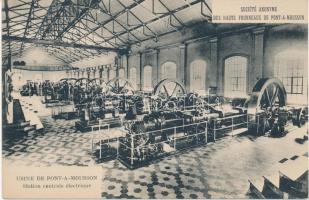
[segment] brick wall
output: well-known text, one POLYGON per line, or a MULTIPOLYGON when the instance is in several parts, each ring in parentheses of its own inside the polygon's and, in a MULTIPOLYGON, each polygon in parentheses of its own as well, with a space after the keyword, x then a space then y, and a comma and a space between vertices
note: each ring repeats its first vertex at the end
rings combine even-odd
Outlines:
POLYGON ((152 76, 153 84, 156 84, 160 79, 160 68, 165 62, 170 61, 175 62, 177 66, 177 79, 185 84, 188 90, 190 87, 190 64, 194 61, 199 59, 207 62, 206 81, 205 79, 206 88, 212 86, 217 86, 219 95, 224 95, 224 59, 231 56, 236 55, 246 56, 248 59, 247 84, 248 83, 247 91, 249 95, 258 78, 265 77, 273 77, 272 64, 274 55, 280 50, 291 47, 307 49, 307 27, 304 25, 288 25, 266 26, 266 27, 255 25, 226 25, 218 26, 216 29, 212 26, 199 24, 181 32, 172 33, 159 39, 159 42, 149 41, 142 42, 140 46, 132 46, 133 52, 128 57, 128 68, 136 67, 137 71, 137 83, 140 83, 139 87, 142 88, 143 77, 143 66, 150 65, 153 67, 152 76))

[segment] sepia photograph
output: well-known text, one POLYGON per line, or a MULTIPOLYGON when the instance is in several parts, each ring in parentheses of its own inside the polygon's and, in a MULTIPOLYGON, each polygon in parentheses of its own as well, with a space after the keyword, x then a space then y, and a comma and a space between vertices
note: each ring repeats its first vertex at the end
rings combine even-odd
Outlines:
MULTIPOLYGON (((72 168, 70 180, 76 182, 64 185, 67 189, 80 188, 74 196, 92 187, 82 181, 92 181, 99 189, 98 198, 169 199, 280 199, 286 198, 308 199, 308 24, 303 22, 308 17, 295 13, 281 14, 282 7, 234 4, 240 14, 228 14, 229 4, 220 4, 214 0, 2 0, 2 155, 3 167, 10 169, 19 168, 24 174, 16 177, 11 173, 3 172, 2 176, 17 181, 16 185, 3 183, 5 190, 14 191, 5 197, 32 198, 19 192, 19 186, 30 193, 41 191, 40 198, 52 198, 58 187, 67 180, 68 169, 72 168), (53 176, 42 169, 66 168, 53 176), (53 184, 49 189, 40 183, 44 177, 53 184)), ((82 198, 90 197, 85 193, 82 198)))

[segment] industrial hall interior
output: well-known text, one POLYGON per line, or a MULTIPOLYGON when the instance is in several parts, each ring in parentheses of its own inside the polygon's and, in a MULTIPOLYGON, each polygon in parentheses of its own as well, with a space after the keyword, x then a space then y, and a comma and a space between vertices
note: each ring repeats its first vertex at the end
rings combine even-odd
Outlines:
POLYGON ((42 167, 63 166, 99 166, 102 172, 101 198, 169 199, 244 198, 308 198, 308 104, 308 50, 308 24, 252 24, 212 23, 212 0, 2 0, 2 156, 9 165, 42 167))

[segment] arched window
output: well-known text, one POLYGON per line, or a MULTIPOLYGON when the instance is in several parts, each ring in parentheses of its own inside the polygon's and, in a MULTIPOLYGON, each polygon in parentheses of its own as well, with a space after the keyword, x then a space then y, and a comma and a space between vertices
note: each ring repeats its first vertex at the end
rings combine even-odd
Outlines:
POLYGON ((287 93, 287 101, 292 104, 307 104, 307 81, 308 77, 307 62, 307 56, 303 52, 307 51, 293 50, 287 50, 282 52, 281 52, 276 55, 274 61, 274 76, 282 81, 284 85, 285 89, 287 93))
POLYGON ((153 89, 152 86, 152 67, 148 65, 144 67, 144 76, 143 80, 144 78, 143 83, 144 83, 143 86, 145 91, 151 91, 153 89))
POLYGON ((24 78, 21 72, 19 72, 15 71, 12 76, 12 84, 14 85, 13 89, 16 91, 17 91, 23 87, 21 86, 25 84, 25 82, 24 78))
POLYGON ((244 97, 248 94, 246 94, 247 84, 247 66, 248 60, 246 57, 242 56, 233 56, 226 59, 225 58, 224 65, 225 65, 224 72, 224 95, 227 97, 244 97))
POLYGON ((109 71, 109 80, 111 80, 115 78, 116 77, 116 73, 115 70, 111 69, 109 71))
POLYGON ((108 70, 106 69, 104 69, 102 73, 102 78, 106 83, 108 80, 108 70))
POLYGON ((85 70, 82 70, 81 73, 81 78, 86 78, 87 76, 87 74, 85 70))
POLYGON ((168 62, 164 63, 161 67, 161 80, 164 79, 168 78, 169 79, 173 79, 173 80, 177 79, 177 68, 176 63, 172 62, 168 62))
POLYGON ((94 70, 91 69, 90 71, 90 75, 89 76, 91 79, 96 77, 95 76, 94 70))
POLYGON ((38 82, 43 82, 42 78, 42 74, 37 73, 37 74, 34 75, 34 77, 33 81, 38 82))
POLYGON ((131 68, 130 69, 129 80, 133 86, 133 88, 134 86, 136 90, 136 81, 137 83, 136 76, 136 69, 137 68, 133 67, 131 68))
POLYGON ((125 78, 125 71, 122 67, 120 70, 119 68, 119 77, 121 78, 125 78))
POLYGON ((196 92, 205 92, 206 88, 205 82, 206 78, 206 62, 202 60, 194 60, 190 65, 190 90, 196 92))
POLYGON ((100 78, 100 73, 99 69, 95 69, 94 78, 100 78))

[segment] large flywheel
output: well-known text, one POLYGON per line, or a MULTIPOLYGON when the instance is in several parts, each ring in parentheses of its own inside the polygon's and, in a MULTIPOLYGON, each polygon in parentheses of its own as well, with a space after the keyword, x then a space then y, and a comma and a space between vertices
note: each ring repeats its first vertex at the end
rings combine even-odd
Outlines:
POLYGON ((251 95, 247 102, 248 104, 248 108, 247 113, 253 118, 251 118, 254 123, 257 131, 258 132, 263 134, 269 131, 271 134, 279 136, 283 134, 287 118, 287 114, 284 109, 284 107, 286 104, 286 92, 284 87, 282 83, 279 79, 273 78, 263 78, 258 81, 254 87, 251 95))
POLYGON ((76 80, 74 84, 74 95, 73 100, 75 104, 82 104, 87 102, 88 100, 89 102, 89 98, 91 95, 91 91, 89 87, 89 79, 87 78, 80 78, 76 80))
POLYGON ((173 97, 178 97, 183 96, 187 93, 185 87, 179 82, 174 80, 168 79, 163 79, 155 86, 154 91, 154 95, 165 99, 169 99, 173 97))
POLYGON ((61 78, 59 82, 66 82, 70 84, 73 84, 74 85, 77 79, 75 78, 62 78, 62 80, 61 78))
POLYGON ((123 78, 115 78, 107 82, 107 86, 109 87, 109 91, 110 91, 116 94, 126 94, 133 95, 135 90, 131 83, 127 79, 123 78))
POLYGON ((99 78, 96 78, 89 80, 89 86, 93 92, 95 96, 95 94, 105 94, 107 93, 109 88, 108 88, 107 84, 103 79, 99 78))
POLYGON ((152 105, 152 109, 157 110, 163 109, 166 110, 174 110, 179 108, 180 99, 177 97, 184 97, 187 93, 186 89, 185 88, 182 84, 177 81, 169 79, 163 79, 156 85, 153 92, 152 105))
POLYGON ((85 91, 89 89, 89 79, 87 78, 80 78, 76 80, 74 86, 81 88, 84 92, 85 91))
POLYGON ((155 86, 153 94, 154 94, 153 99, 152 105, 155 110, 161 109, 168 110, 174 110, 178 108, 179 98, 177 97, 185 97, 186 93, 186 89, 185 88, 182 84, 177 81, 169 79, 163 79, 155 86))
POLYGON ((248 113, 250 114, 254 114, 258 113, 267 109, 271 109, 275 107, 281 107, 286 105, 286 92, 284 87, 282 83, 279 79, 273 78, 263 78, 258 81, 254 87, 250 98, 248 101, 248 113))

